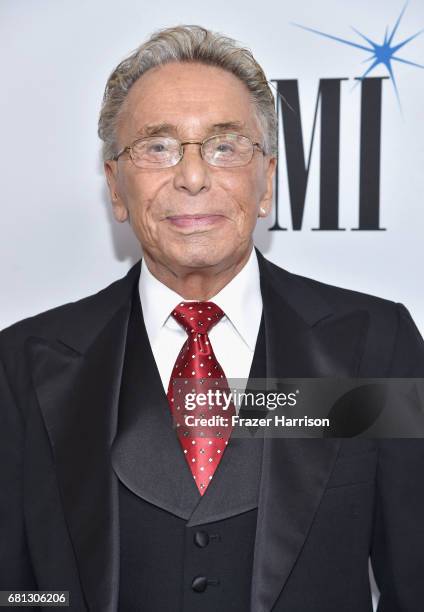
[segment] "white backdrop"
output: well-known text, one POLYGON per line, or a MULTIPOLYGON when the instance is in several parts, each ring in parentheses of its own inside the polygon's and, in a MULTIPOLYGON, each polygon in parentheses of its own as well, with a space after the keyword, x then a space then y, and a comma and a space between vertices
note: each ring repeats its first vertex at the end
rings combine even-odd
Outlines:
MULTIPOLYGON (((1 0, 0 17, 2 95, 0 99, 2 195, 1 260, 2 288, 0 329, 24 317, 89 294, 124 274, 139 255, 139 248, 128 225, 113 222, 102 173, 96 127, 104 84, 113 67, 155 29, 181 23, 197 23, 225 33, 248 45, 263 66, 269 79, 298 79, 305 152, 309 149, 319 79, 348 77, 342 84, 340 186, 340 225, 347 228, 345 232, 311 231, 318 219, 319 159, 319 132, 314 143, 302 231, 291 230, 284 163, 284 144, 280 149, 280 222, 288 231, 267 232, 273 220, 264 220, 256 233, 256 241, 267 257, 288 270, 326 282, 405 302, 423 333, 424 327, 424 293, 421 282, 424 166, 423 133, 424 70, 401 63, 393 63, 402 106, 401 113, 391 81, 383 81, 381 164, 381 225, 386 231, 351 231, 358 223, 360 86, 352 90, 353 78, 361 75, 369 64, 362 63, 368 55, 355 47, 344 45, 293 26, 293 22, 363 44, 350 25, 378 42, 382 42, 386 26, 393 27, 403 7, 403 0, 331 0, 311 1, 262 0, 260 4, 237 0, 215 0, 211 3, 158 1, 154 2, 95 0, 1 0)), ((402 41, 424 27, 424 4, 419 0, 410 1, 393 41, 402 41)), ((424 64, 424 36, 419 36, 399 51, 398 56, 424 64)), ((388 75, 381 65, 370 76, 388 75)))
MULTIPOLYGON (((381 162, 381 225, 386 231, 349 231, 358 224, 360 86, 352 90, 353 78, 360 76, 369 65, 362 63, 369 55, 352 46, 345 45, 292 26, 293 22, 365 45, 352 26, 381 44, 386 26, 393 27, 403 7, 403 0, 295 0, 264 0, 250 3, 243 0, 184 1, 92 0, 0 0, 0 21, 2 94, 0 98, 2 195, 1 260, 2 291, 0 329, 22 318, 95 292, 125 273, 141 253, 128 225, 113 222, 100 161, 100 144, 95 133, 104 84, 113 67, 155 29, 182 23, 197 23, 229 35, 248 45, 264 68, 269 79, 298 79, 305 148, 308 152, 319 79, 350 78, 342 84, 340 185, 340 219, 344 232, 310 231, 318 222, 319 134, 314 145, 302 232, 291 230, 283 149, 280 153, 280 225, 290 228, 283 232, 267 232, 274 219, 263 222, 256 232, 256 242, 268 258, 291 271, 327 282, 404 302, 424 332, 424 295, 421 269, 422 261, 424 154, 423 146, 424 70, 398 62, 393 64, 402 105, 401 112, 390 80, 383 83, 381 162)), ((424 5, 422 0, 411 0, 396 33, 395 43, 405 39, 424 27, 424 5)), ((424 34, 401 48, 399 56, 418 63, 424 63, 424 34)), ((387 76, 387 70, 381 65, 370 76, 387 76)))

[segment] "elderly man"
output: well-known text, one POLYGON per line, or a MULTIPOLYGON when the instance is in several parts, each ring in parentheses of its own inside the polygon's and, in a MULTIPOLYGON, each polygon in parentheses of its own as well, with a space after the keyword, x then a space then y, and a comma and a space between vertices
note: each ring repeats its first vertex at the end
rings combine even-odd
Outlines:
POLYGON ((368 571, 370 555, 380 592, 380 612, 421 611, 424 599, 424 538, 423 445, 422 440, 292 439, 231 436, 231 426, 213 436, 192 435, 172 422, 178 410, 178 377, 191 383, 274 377, 424 377, 424 344, 405 306, 299 277, 270 263, 253 247, 252 234, 258 218, 270 214, 276 157, 276 121, 273 98, 264 74, 250 53, 228 38, 193 25, 160 30, 115 69, 107 82, 98 130, 104 142, 104 163, 115 219, 130 222, 144 253, 124 277, 95 294, 19 322, 1 332, 0 589, 69 590, 71 610, 98 612, 331 612, 372 610, 368 571))

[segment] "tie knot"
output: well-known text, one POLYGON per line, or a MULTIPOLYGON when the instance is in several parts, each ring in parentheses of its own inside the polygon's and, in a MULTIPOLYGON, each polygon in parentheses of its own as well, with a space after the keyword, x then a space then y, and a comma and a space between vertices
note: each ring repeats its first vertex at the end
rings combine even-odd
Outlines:
POLYGON ((187 333, 191 333, 195 332, 202 333, 208 333, 211 328, 224 316, 224 312, 215 303, 208 301, 192 301, 188 302, 181 302, 172 310, 172 315, 177 322, 183 326, 187 333))

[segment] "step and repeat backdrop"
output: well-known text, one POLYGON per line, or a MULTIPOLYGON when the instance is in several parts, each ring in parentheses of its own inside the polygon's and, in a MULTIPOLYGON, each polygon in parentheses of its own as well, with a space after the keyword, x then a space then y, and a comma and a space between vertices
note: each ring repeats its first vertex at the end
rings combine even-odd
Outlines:
POLYGON ((264 68, 274 92, 279 115, 279 158, 273 215, 259 223, 254 238, 266 257, 290 271, 326 282, 402 302, 408 307, 423 334, 424 326, 423 258, 424 192, 424 4, 419 0, 354 0, 310 0, 253 2, 216 0, 212 3, 126 0, 118 3, 107 0, 37 0, 1 0, 0 29, 3 51, 0 57, 3 94, 0 98, 2 195, 1 268, 3 290, 0 329, 26 316, 93 293, 124 274, 141 254, 129 225, 114 222, 100 160, 97 120, 105 81, 116 64, 156 29, 183 23, 195 23, 227 34, 250 48, 264 68))

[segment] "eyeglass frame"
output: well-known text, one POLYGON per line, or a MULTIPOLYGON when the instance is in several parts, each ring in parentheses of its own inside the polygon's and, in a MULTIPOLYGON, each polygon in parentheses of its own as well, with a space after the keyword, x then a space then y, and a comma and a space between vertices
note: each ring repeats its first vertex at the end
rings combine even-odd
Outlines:
MULTIPOLYGON (((189 144, 196 144, 200 145, 200 153, 202 160, 206 162, 209 165, 213 167, 225 168, 226 166, 220 166, 214 164, 210 164, 203 156, 203 145, 208 141, 219 136, 242 136, 248 140, 252 146, 252 154, 248 162, 235 166, 228 166, 226 167, 242 167, 247 165, 252 161, 256 146, 261 151, 263 155, 267 155, 264 147, 259 142, 255 142, 249 137, 242 134, 234 133, 228 132, 230 133, 215 134, 206 138, 202 141, 197 141, 191 140, 182 142, 173 137, 165 136, 167 138, 171 138, 179 143, 180 156, 177 162, 169 166, 163 166, 157 169, 163 169, 173 167, 180 163, 184 156, 184 145, 189 144)), ((153 136, 147 136, 137 139, 122 149, 116 155, 111 158, 112 161, 118 161, 119 157, 126 152, 129 152, 130 158, 132 162, 137 168, 142 169, 144 168, 136 165, 132 156, 132 149, 138 142, 161 136, 159 135, 153 136)), ((154 169, 154 167, 145 167, 144 169, 154 169)))

